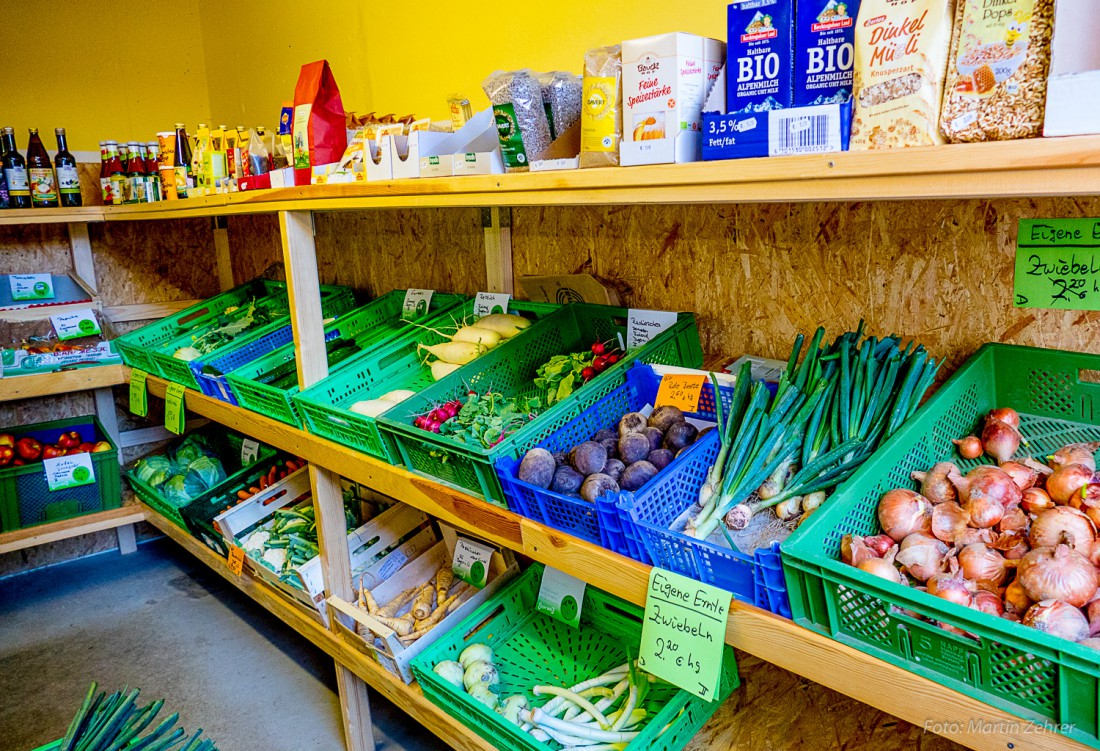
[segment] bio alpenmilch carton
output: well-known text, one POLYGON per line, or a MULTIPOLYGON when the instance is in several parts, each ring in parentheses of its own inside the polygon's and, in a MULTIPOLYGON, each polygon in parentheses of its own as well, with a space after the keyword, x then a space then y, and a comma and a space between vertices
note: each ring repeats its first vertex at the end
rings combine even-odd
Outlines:
POLYGON ((760 112, 792 106, 794 39, 793 16, 793 0, 739 0, 728 5, 727 94, 727 113, 760 112))
POLYGON ((859 0, 799 0, 796 7, 793 106, 797 107, 845 102, 851 97, 853 87, 855 22, 859 9, 859 0))

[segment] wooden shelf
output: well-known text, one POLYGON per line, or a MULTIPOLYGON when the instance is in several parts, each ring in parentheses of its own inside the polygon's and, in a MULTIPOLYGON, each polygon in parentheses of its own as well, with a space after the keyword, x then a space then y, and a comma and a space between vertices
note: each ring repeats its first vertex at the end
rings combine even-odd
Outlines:
POLYGON ((325 628, 311 617, 300 607, 261 579, 251 576, 247 571, 239 576, 230 571, 225 561, 194 537, 147 505, 142 504, 145 519, 255 601, 325 652, 411 716, 415 720, 452 746, 463 751, 491 751, 492 747, 461 723, 427 700, 415 684, 410 686, 358 651, 337 634, 325 628))
POLYGON ((145 518, 142 508, 134 505, 126 505, 69 519, 35 526, 0 534, 0 554, 8 553, 52 542, 98 531, 111 529, 141 521, 145 518))
POLYGON ((123 206, 0 211, 0 224, 151 220, 306 210, 320 211, 438 207, 469 207, 563 205, 672 204, 856 200, 893 200, 1100 195, 1100 136, 1074 137, 966 144, 883 151, 866 151, 636 167, 399 180, 343 185, 306 186, 218 195, 183 200, 123 206))
MULTIPOLYGON (((935 726, 951 739, 975 749, 998 751, 1008 748, 1079 750, 1087 747, 828 638, 758 608, 734 600, 725 638, 728 644, 919 726, 935 726), (971 719, 991 722, 996 732, 970 733, 971 719)), ((392 466, 335 443, 189 389, 186 393, 186 409, 270 444, 411 505, 427 513, 566 572, 636 604, 644 604, 650 567, 517 515, 452 488, 392 466)), ((147 381, 150 393, 163 398, 167 381, 150 375, 147 381)))
POLYGON ((128 381, 124 365, 106 365, 45 374, 18 376, 0 379, 0 402, 62 394, 121 385, 128 381))

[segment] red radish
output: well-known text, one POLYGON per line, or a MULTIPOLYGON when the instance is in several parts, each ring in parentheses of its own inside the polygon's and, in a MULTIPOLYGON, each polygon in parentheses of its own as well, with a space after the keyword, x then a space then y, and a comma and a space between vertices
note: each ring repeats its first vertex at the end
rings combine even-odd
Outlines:
POLYGON ((605 352, 605 345, 601 342, 596 342, 591 346, 591 350, 594 355, 603 355, 605 352))
POLYGON ((982 455, 983 449, 981 441, 977 436, 967 436, 961 439, 953 439, 953 443, 957 446, 960 456, 964 459, 975 459, 982 455))
POLYGON ((1019 415, 1014 409, 1008 408, 996 408, 988 412, 987 419, 999 420, 1009 425, 1014 428, 1019 429, 1020 425, 1020 419, 1019 415))
POLYGON ((594 358, 592 367, 597 373, 601 373, 606 369, 607 365, 607 358, 603 356, 599 356, 594 358))
POLYGON ((617 353, 612 353, 607 356, 608 364, 613 365, 617 363, 622 357, 617 353))
POLYGON ((987 420, 981 435, 981 439, 985 452, 999 463, 1008 462, 1019 447, 1021 438, 1020 434, 1016 428, 1000 420, 992 419, 987 420))
POLYGON ((586 381, 590 380, 598 373, 593 367, 589 366, 582 369, 581 374, 583 380, 586 381))

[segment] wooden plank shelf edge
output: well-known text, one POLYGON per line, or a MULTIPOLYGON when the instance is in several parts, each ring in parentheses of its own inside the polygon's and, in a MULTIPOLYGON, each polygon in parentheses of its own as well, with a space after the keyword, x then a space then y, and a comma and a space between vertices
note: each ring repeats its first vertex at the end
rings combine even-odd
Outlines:
POLYGON ((126 505, 120 507, 44 524, 37 525, 0 534, 0 554, 8 553, 93 532, 116 528, 144 520, 145 516, 142 509, 133 505, 126 505))
MULTIPOLYGON (((984 751, 1024 748, 1048 751, 1082 751, 1086 746, 800 626, 791 621, 738 601, 732 603, 725 642, 771 663, 917 725, 932 729, 968 747, 984 751), (981 732, 973 729, 972 719, 985 726, 981 732)), ((637 604, 644 604, 650 567, 515 514, 434 481, 384 463, 359 452, 189 389, 186 393, 186 409, 299 456, 451 523, 579 578, 588 583, 637 604)), ((167 382, 151 375, 147 381, 151 394, 163 398, 167 382)))
POLYGON ((0 378, 0 402, 40 397, 109 387, 128 383, 128 372, 123 365, 105 365, 58 372, 0 378))

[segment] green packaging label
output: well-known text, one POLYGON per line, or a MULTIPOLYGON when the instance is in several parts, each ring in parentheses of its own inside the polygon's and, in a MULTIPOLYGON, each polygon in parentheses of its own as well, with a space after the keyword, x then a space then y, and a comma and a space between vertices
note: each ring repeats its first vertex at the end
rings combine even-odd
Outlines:
POLYGON ((510 103, 493 105, 493 109, 503 160, 507 168, 529 167, 521 130, 515 116, 514 106, 510 103))
POLYGON ((455 577, 478 588, 483 588, 487 582, 493 549, 485 545, 460 537, 457 541, 454 553, 452 567, 455 577))
POLYGON ((37 300, 51 299, 55 296, 52 281, 52 276, 48 274, 27 274, 23 275, 13 274, 9 276, 12 299, 16 301, 37 300))
POLYGON ((92 484, 95 482, 95 473, 90 452, 47 459, 42 461, 48 488, 53 491, 92 484))
POLYGON ((547 566, 544 570, 536 605, 536 609, 575 628, 579 628, 586 585, 584 581, 571 576, 551 567, 547 566))
POLYGON ((101 334, 101 329, 93 309, 82 309, 75 312, 51 316, 50 319, 59 340, 65 341, 71 339, 97 335, 101 334))

